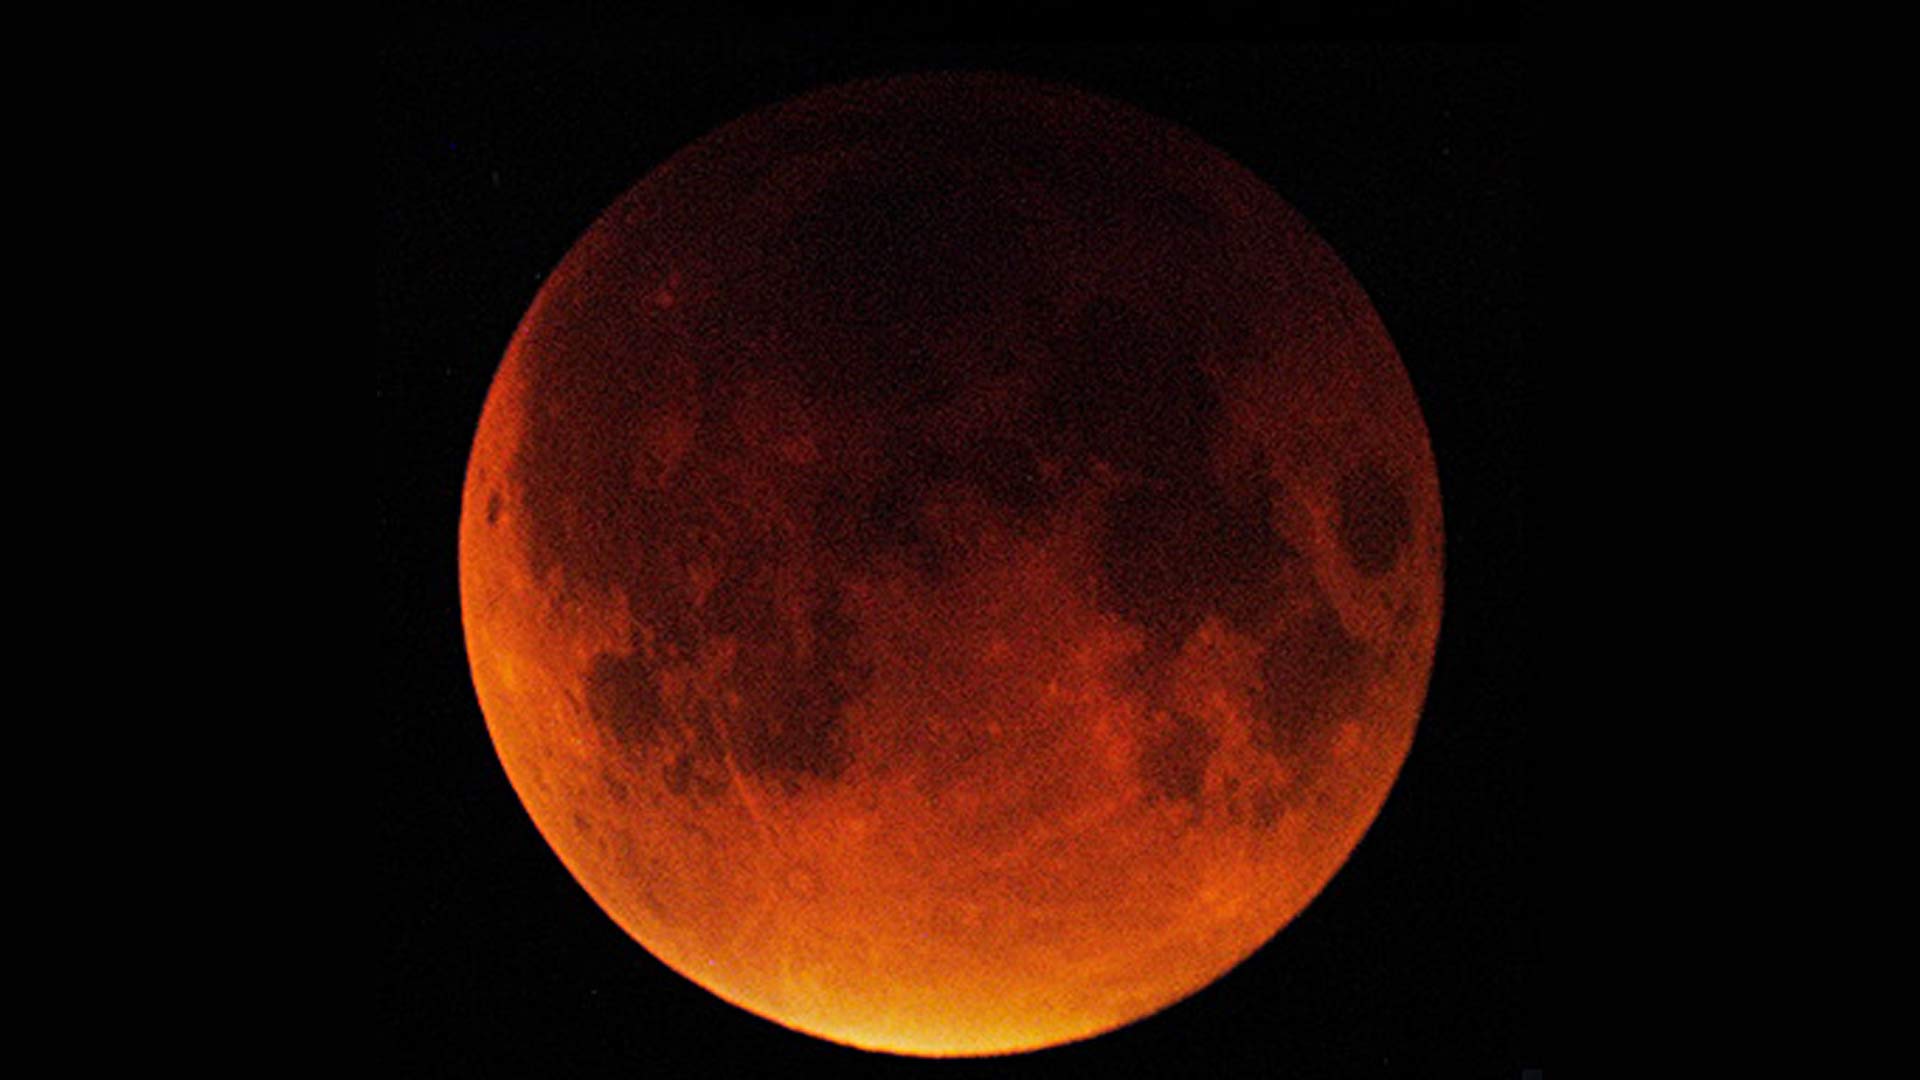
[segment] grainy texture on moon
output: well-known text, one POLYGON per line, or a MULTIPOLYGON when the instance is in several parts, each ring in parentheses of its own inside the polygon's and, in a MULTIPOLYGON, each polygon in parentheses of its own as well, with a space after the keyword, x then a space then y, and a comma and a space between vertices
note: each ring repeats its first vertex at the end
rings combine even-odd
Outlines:
POLYGON ((859 83, 808 96, 732 123, 683 151, 610 207, 548 280, 513 339, 484 409, 467 476, 459 547, 464 618, 474 681, 503 766, 542 834, 596 901, 651 953, 715 994, 793 1028, 859 1047, 928 1055, 1005 1053, 1085 1038, 1149 1014, 1205 986, 1268 940, 1325 886, 1379 811, 1414 735, 1441 613, 1442 512, 1427 434, 1406 373, 1364 292, 1295 211, 1223 154, 1162 120, 1071 90, 1002 76, 929 76, 859 83))

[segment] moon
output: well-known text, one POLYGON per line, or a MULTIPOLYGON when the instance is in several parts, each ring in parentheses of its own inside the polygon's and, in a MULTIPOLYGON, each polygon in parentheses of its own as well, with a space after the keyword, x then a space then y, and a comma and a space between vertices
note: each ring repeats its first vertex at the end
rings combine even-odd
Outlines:
POLYGON ((1442 611, 1441 500, 1426 427, 1408 375, 1364 290, 1298 212, 1229 157, 1172 123, 1074 89, 999 75, 930 75, 866 81, 814 93, 727 124, 673 157, 613 203, 545 282, 513 337, 484 405, 465 480, 458 546, 463 622, 474 685, 504 771, 542 835, 593 900, 654 957, 717 996, 789 1028, 853 1047, 919 1056, 995 1056, 1092 1038, 1199 992, 1275 936, 1328 883, 1379 813, 1414 739, 1442 611))

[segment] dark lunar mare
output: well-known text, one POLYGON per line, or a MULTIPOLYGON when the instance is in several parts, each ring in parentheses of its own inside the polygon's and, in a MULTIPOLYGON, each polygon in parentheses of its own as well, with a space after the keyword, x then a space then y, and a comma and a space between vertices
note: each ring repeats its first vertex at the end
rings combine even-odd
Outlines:
MULTIPOLYGON (((1259 362, 1247 331, 1258 290, 1239 268, 1242 239, 1210 194, 1141 163, 1139 128, 1098 106, 1072 124, 1052 124, 1025 101, 959 92, 886 109, 810 115, 765 147, 743 136, 694 153, 673 182, 693 194, 693 168, 783 208, 771 229, 690 193, 675 227, 727 237, 704 295, 655 318, 684 321, 702 413, 692 447, 664 489, 636 485, 638 440, 660 391, 629 298, 652 295, 661 272, 651 251, 627 250, 626 224, 603 222, 585 263, 549 282, 548 322, 527 340, 526 425, 512 464, 530 570, 542 578, 557 570, 563 599, 624 593, 640 631, 625 652, 596 656, 587 675, 587 710, 620 746, 664 754, 668 789, 694 797, 717 789, 726 753, 748 774, 791 791, 841 778, 852 763, 844 713, 872 677, 840 595, 848 578, 896 566, 937 583, 966 555, 922 514, 930 492, 971 490, 1018 529, 1038 530, 1102 468, 1112 485, 1095 537, 1097 602, 1146 632, 1145 669, 1163 670, 1202 621, 1217 613, 1232 629, 1261 639, 1306 573, 1287 571, 1301 556, 1272 525, 1278 486, 1262 467, 1245 477, 1216 476, 1212 451, 1225 417, 1215 372, 1259 362), (725 421, 727 396, 744 378, 769 374, 879 446, 874 471, 855 475, 830 462, 812 478, 782 481, 772 508, 744 489, 745 435, 725 421), (658 674, 722 638, 734 640, 737 707, 661 700, 658 674), (941 411, 1009 373, 1028 387, 996 425, 961 440, 938 438, 941 411), (784 163, 822 158, 821 146, 837 147, 803 198, 781 193, 784 163), (1023 367, 987 329, 1015 326, 1041 357, 1023 367), (695 604, 686 582, 696 561, 713 568, 712 591, 695 604), (797 617, 774 601, 802 589, 797 617)), ((1338 708, 1341 680, 1358 669, 1357 649, 1319 599, 1264 652, 1261 708, 1269 743, 1282 755, 1311 743, 1338 708)), ((1357 570, 1373 576, 1391 570, 1412 534, 1405 483, 1376 465, 1340 478, 1338 538, 1357 570)), ((1174 798, 1195 798, 1216 740, 1191 718, 1180 715, 1143 755, 1150 788, 1174 798)))

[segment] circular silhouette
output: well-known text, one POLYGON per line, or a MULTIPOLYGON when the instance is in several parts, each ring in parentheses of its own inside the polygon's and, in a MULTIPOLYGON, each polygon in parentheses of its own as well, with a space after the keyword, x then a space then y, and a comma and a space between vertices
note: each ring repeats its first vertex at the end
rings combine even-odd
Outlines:
POLYGON ((857 1047, 924 1055, 995 1055, 1085 1038, 1147 1015, 1204 987, 1267 941, 1326 885, 1378 813, 1413 739, 1441 614, 1442 522, 1434 462, 1411 383, 1363 290, 1293 208, 1223 154, 1168 122, 1073 90, 1002 76, 921 76, 835 87, 737 120, 679 153, 611 206, 546 282, 515 335, 485 405, 467 473, 459 541, 463 616, 475 686, 505 771, 540 831, 594 900, 653 955, 714 994, 789 1027, 857 1047))

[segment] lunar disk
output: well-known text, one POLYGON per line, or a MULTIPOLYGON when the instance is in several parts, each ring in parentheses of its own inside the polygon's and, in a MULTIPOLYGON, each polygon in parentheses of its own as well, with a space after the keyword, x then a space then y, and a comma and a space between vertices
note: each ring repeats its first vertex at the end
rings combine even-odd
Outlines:
POLYGON ((465 480, 458 554, 465 634, 477 693, 504 770, 539 830, 592 898, 654 957, 725 1000, 796 1030, 857 1047, 927 1056, 1005 1054, 1090 1037, 1150 1014, 1203 988, 1269 940, 1328 883, 1380 810, 1414 737, 1441 614, 1442 524, 1435 465, 1410 380, 1365 293, 1299 214, 1254 176, 1188 132, 1112 101, 1007 76, 932 76, 870 81, 816 93, 728 124, 670 159, 606 210, 548 279, 518 328, 486 401, 465 480))

